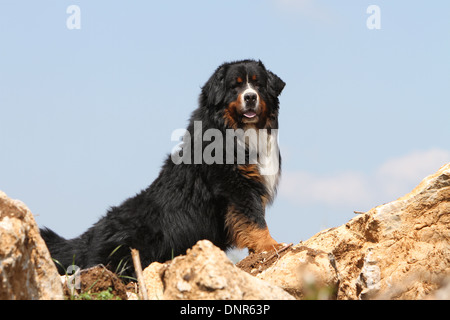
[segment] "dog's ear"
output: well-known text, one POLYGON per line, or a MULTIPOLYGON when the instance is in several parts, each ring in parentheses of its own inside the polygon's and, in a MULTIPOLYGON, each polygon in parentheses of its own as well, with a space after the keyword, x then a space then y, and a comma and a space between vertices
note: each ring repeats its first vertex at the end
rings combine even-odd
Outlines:
POLYGON ((226 91, 225 84, 225 77, 227 66, 227 64, 222 64, 224 65, 219 66, 214 73, 202 88, 202 94, 203 102, 207 104, 207 106, 216 106, 220 104, 223 100, 225 96, 226 91))
POLYGON ((285 87, 285 83, 283 80, 273 73, 271 71, 267 70, 268 76, 268 88, 272 94, 276 97, 278 97, 281 93, 284 87, 285 87))

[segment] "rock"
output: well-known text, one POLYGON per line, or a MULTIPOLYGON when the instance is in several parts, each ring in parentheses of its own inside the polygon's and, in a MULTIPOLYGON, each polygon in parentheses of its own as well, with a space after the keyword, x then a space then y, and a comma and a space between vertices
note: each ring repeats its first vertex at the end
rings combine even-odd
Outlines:
POLYGON ((294 247, 271 267, 257 275, 257 278, 267 281, 284 289, 298 299, 331 299, 336 297, 336 289, 339 284, 339 277, 334 262, 334 256, 321 250, 315 250, 300 244, 294 247))
POLYGON ((232 299, 244 300, 253 299, 286 299, 293 300, 294 298, 286 292, 278 287, 258 279, 239 269, 229 260, 223 251, 216 247, 209 240, 201 240, 193 247, 187 251, 186 255, 177 257, 169 263, 163 265, 153 263, 144 270, 144 276, 148 292, 156 292, 163 293, 161 298, 167 300, 191 299, 195 300, 200 299, 223 299, 227 300, 232 299))
MULTIPOLYGON (((450 163, 441 168, 438 172, 426 178, 410 193, 394 201, 374 208, 353 218, 344 225, 319 232, 308 240, 279 253, 265 253, 249 256, 235 266, 222 251, 207 240, 200 241, 184 255, 163 264, 153 263, 143 271, 148 294, 151 299, 317 299, 448 299, 450 289, 450 163)), ((62 289, 59 276, 31 213, 23 203, 8 198, 4 193, 0 192, 0 299, 62 299, 62 289)))
POLYGON ((426 297, 426 299, 433 300, 450 300, 450 277, 445 277, 440 284, 440 288, 432 293, 432 294, 426 297))
POLYGON ((151 263, 147 268, 143 270, 144 281, 147 289, 148 300, 160 300, 163 298, 164 290, 164 285, 161 278, 162 273, 168 265, 166 264, 162 264, 158 262, 151 263))
POLYGON ((39 230, 31 212, 22 202, 8 198, 6 194, 0 191, 0 300, 25 299, 63 299, 63 291, 59 275, 44 241, 40 236, 39 230))
POLYGON ((305 273, 317 287, 335 287, 337 299, 423 299, 436 290, 444 283, 443 279, 450 275, 450 163, 441 168, 438 172, 426 178, 410 193, 392 202, 376 207, 365 213, 357 216, 344 225, 337 228, 328 229, 317 234, 308 240, 296 246, 267 269, 257 275, 258 278, 279 286, 299 298, 305 297, 305 273))

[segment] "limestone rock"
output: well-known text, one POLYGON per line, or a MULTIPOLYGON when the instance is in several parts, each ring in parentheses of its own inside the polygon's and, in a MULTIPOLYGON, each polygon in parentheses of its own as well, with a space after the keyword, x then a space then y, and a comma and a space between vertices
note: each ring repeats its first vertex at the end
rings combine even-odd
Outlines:
POLYGON ((318 285, 335 286, 338 299, 366 299, 370 298, 391 299, 423 299, 440 287, 444 279, 450 275, 450 163, 441 168, 438 172, 426 178, 410 193, 392 202, 378 206, 363 214, 357 216, 341 227, 324 230, 308 240, 294 247, 292 251, 282 257, 268 269, 258 275, 258 278, 272 282, 301 298, 305 290, 305 283, 302 279, 306 270, 318 285), (308 255, 308 250, 319 254, 308 255))
POLYGON ((164 290, 164 286, 161 277, 162 272, 164 271, 168 264, 162 264, 158 262, 153 262, 148 267, 143 270, 143 274, 145 285, 147 289, 147 295, 149 300, 159 300, 163 298, 164 290))
POLYGON ((290 293, 298 299, 331 299, 336 297, 336 289, 339 284, 339 277, 334 262, 334 256, 321 250, 315 250, 300 244, 295 246, 272 266, 256 276, 258 278, 267 281, 280 287, 290 293))
MULTIPOLYGON (((226 257, 225 253, 206 240, 200 241, 184 255, 164 264, 154 263, 143 271, 149 298, 158 299, 292 299, 296 298, 331 299, 448 299, 450 272, 450 163, 441 168, 438 172, 426 178, 410 193, 394 201, 374 208, 355 217, 342 226, 325 230, 279 255, 269 254, 270 259, 247 273, 238 268, 226 257)), ((62 299, 62 289, 59 276, 31 213, 23 203, 8 198, 4 193, 0 192, 0 299, 62 299)))
POLYGON ((286 292, 278 287, 258 279, 239 269, 229 260, 223 251, 216 247, 209 240, 201 240, 191 249, 187 251, 186 255, 177 257, 168 264, 152 264, 144 270, 144 276, 146 280, 148 292, 157 292, 163 288, 163 294, 161 298, 166 300, 177 299, 221 299, 225 300, 232 299, 287 299, 292 300, 294 298, 286 292))
POLYGON ((6 194, 0 191, 0 300, 9 299, 63 299, 63 291, 59 275, 43 239, 40 237, 39 230, 31 212, 22 202, 8 198, 6 194))

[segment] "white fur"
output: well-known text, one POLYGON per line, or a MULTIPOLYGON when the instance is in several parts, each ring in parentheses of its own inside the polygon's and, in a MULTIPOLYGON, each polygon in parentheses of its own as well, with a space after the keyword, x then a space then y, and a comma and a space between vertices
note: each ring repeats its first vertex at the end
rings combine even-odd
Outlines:
POLYGON ((259 159, 259 169, 269 194, 269 200, 271 201, 275 198, 276 190, 278 184, 280 175, 279 168, 279 151, 276 134, 272 135, 277 131, 272 129, 272 134, 270 135, 265 134, 266 139, 262 139, 261 136, 265 136, 260 134, 260 140, 259 159), (262 141, 261 140, 266 140, 266 147, 262 141))
POLYGON ((245 90, 242 93, 240 97, 242 106, 245 106, 245 102, 244 97, 246 93, 252 93, 256 94, 257 98, 257 100, 255 106, 256 110, 258 110, 260 101, 258 92, 254 89, 252 85, 248 82, 248 77, 247 80, 247 86, 245 90))

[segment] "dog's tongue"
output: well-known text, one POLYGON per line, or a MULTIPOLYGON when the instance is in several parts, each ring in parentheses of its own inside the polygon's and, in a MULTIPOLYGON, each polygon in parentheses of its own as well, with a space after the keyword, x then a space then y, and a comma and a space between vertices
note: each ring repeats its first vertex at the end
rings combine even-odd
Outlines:
POLYGON ((252 118, 256 116, 256 113, 251 111, 244 113, 244 116, 248 118, 252 118))

